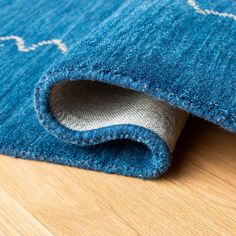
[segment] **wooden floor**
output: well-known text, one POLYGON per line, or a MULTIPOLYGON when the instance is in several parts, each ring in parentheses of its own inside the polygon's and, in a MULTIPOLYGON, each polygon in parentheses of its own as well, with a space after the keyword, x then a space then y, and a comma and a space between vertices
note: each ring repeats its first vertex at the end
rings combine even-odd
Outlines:
POLYGON ((195 119, 189 122, 182 135, 176 149, 173 166, 166 176, 153 181, 147 181, 119 176, 100 173, 62 166, 11 158, 4 156, 0 156, 0 235, 118 235, 126 236, 135 235, 192 235, 236 235, 236 135, 230 134, 211 124, 195 119))

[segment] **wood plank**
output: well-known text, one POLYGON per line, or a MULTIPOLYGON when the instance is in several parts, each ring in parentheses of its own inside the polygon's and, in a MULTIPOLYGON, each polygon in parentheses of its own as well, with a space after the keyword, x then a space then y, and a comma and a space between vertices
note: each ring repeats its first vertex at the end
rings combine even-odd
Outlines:
POLYGON ((1 198, 0 205, 0 235, 22 235, 20 236, 29 235, 43 235, 48 236, 53 235, 47 228, 22 206, 16 200, 3 190, 0 187, 0 200, 1 198))

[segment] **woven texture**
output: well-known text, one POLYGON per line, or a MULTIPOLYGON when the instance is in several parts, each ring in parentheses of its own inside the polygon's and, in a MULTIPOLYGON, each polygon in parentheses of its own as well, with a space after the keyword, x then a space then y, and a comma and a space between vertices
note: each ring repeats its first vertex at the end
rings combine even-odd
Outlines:
POLYGON ((208 120, 236 133, 236 2, 231 0, 217 1, 195 0, 180 0, 176 1, 164 0, 115 0, 111 1, 99 0, 62 1, 28 0, 11 1, 7 0, 0 3, 0 119, 0 149, 1 153, 28 159, 39 160, 143 178, 155 178, 166 172, 171 162, 171 153, 186 119, 186 114, 183 110, 208 120), (83 80, 101 82, 136 91, 154 99, 159 105, 161 99, 167 105, 161 108, 170 107, 173 111, 164 116, 169 125, 165 127, 164 133, 174 129, 172 147, 160 132, 144 124, 141 116, 137 119, 141 122, 133 123, 111 122, 108 126, 85 130, 79 128, 71 129, 55 113, 51 106, 52 102, 51 93, 59 83, 78 82, 83 80))
MULTIPOLYGON (((72 82, 68 82, 60 83, 53 87, 50 97, 50 111, 59 123, 68 128, 77 131, 88 131, 105 127, 126 124, 130 124, 143 127, 152 131, 155 133, 164 141, 171 152, 173 151, 177 140, 182 129, 186 121, 187 114, 163 101, 159 101, 145 94, 136 92, 132 90, 106 84, 89 81, 80 81, 72 82)), ((111 133, 112 131, 112 127, 110 127, 111 133)))

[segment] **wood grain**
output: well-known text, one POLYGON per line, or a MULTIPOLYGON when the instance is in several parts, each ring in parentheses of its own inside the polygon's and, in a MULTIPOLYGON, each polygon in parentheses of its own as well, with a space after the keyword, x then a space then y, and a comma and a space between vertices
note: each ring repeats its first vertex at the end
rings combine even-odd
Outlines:
POLYGON ((225 131, 211 124, 195 119, 191 119, 181 136, 174 155, 174 163, 167 175, 157 180, 148 181, 101 173, 63 166, 24 160, 0 156, 0 235, 123 235, 236 235, 236 136, 225 131))

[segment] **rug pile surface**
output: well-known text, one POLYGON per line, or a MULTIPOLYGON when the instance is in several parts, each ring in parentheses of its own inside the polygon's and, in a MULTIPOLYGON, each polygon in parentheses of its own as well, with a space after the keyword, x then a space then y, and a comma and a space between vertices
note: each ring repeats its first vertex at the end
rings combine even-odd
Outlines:
POLYGON ((236 2, 232 0, 217 1, 195 0, 114 0, 110 1, 100 0, 50 0, 21 0, 17 1, 7 0, 0 3, 0 153, 22 158, 49 162, 112 173, 149 179, 158 177, 166 172, 171 164, 171 156, 179 136, 190 113, 214 123, 231 132, 236 132, 236 2))

